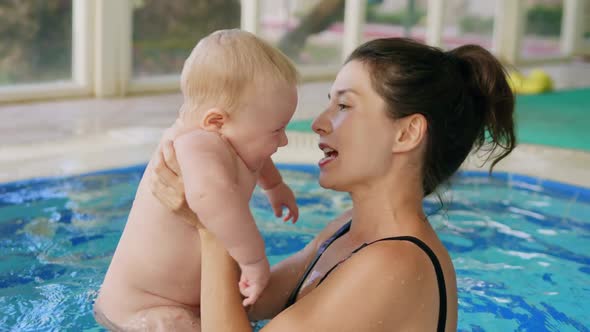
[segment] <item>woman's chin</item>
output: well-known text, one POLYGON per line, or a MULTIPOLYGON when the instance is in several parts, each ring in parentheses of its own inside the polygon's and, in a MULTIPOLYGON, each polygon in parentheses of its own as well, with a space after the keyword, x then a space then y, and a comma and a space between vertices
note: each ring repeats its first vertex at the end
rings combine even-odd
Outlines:
POLYGON ((336 182, 331 179, 324 174, 320 173, 318 182, 321 187, 325 189, 328 189, 337 191, 341 191, 341 189, 336 182))
POLYGON ((328 179, 327 180, 325 175, 322 175, 321 171, 319 177, 318 181, 319 185, 323 188, 328 189, 332 189, 330 185, 330 181, 328 179))

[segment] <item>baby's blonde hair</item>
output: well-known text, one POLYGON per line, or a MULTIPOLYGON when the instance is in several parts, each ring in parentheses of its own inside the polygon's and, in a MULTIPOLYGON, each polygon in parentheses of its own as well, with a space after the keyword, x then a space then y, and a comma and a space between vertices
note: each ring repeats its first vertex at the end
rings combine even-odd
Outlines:
POLYGON ((251 33, 236 29, 216 31, 199 41, 185 62, 181 75, 181 87, 184 97, 183 111, 196 109, 202 107, 221 106, 230 111, 234 110, 242 98, 247 87, 257 83, 256 88, 261 88, 260 83, 271 83, 271 86, 282 83, 296 85, 299 77, 298 72, 289 59, 280 51, 251 33))

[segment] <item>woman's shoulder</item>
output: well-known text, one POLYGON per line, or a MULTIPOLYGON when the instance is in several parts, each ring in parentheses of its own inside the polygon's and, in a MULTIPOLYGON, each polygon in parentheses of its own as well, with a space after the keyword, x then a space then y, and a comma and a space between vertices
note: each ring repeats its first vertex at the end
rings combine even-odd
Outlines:
POLYGON ((439 286, 437 276, 431 260, 425 252, 412 241, 383 240, 367 245, 353 255, 338 268, 333 275, 334 280, 334 291, 341 291, 343 285, 350 287, 351 297, 357 297, 364 300, 360 306, 381 314, 383 319, 390 327, 395 326, 400 329, 432 330, 429 326, 436 324, 439 308, 438 296, 433 294, 439 294, 439 286), (416 312, 415 308, 420 308, 420 312, 416 312))
MULTIPOLYGON (((376 302, 384 301, 392 308, 405 315, 414 315, 417 320, 423 320, 423 324, 436 324, 439 313, 444 314, 447 329, 455 330, 457 322, 457 297, 456 276, 452 261, 445 247, 438 238, 406 236, 382 239, 367 246, 360 250, 347 261, 349 265, 342 273, 348 273, 348 278, 360 278, 358 270, 364 270, 366 274, 363 279, 367 282, 372 279, 373 287, 383 290, 372 300, 376 302), (412 307, 421 309, 421 313, 412 312, 412 307), (441 306, 445 306, 444 312, 441 306)), ((403 320, 403 314, 399 319, 405 323, 413 325, 407 329, 414 329, 414 325, 419 323, 410 319, 403 320)), ((425 330, 434 330, 423 326, 425 330)))
MULTIPOLYGON (((376 303, 370 310, 380 310, 384 307, 389 308, 388 321, 401 330, 407 329, 424 330, 435 330, 440 307, 439 297, 439 274, 434 267, 435 263, 428 253, 420 244, 421 240, 392 240, 382 240, 368 245, 360 250, 344 263, 341 270, 341 278, 352 287, 352 282, 356 282, 356 287, 364 290, 356 295, 366 297, 366 303, 376 303)), ((446 301, 447 287, 443 286, 446 301)))
MULTIPOLYGON (((409 241, 404 241, 384 239, 367 245, 350 257, 342 266, 350 265, 348 269, 353 274, 358 275, 358 268, 362 266, 363 270, 379 279, 381 276, 386 275, 391 280, 404 281, 404 288, 406 291, 411 284, 413 278, 416 281, 422 281, 415 276, 423 276, 432 270, 432 262, 422 249, 416 246, 415 242, 409 241)), ((388 284, 388 288, 396 289, 399 285, 394 282, 388 284)))

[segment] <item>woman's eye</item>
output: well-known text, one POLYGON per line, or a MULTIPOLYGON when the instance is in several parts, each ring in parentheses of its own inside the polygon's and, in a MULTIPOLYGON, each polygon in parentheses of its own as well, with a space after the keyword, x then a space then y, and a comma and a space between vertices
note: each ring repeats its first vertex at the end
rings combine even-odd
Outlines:
POLYGON ((349 108, 349 106, 342 104, 338 104, 338 110, 340 111, 344 111, 349 108))

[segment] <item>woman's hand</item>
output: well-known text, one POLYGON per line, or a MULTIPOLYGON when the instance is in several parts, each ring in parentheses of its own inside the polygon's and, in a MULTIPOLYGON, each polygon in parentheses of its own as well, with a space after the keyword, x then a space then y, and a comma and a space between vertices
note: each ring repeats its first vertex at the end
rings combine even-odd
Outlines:
POLYGON ((276 217, 282 217, 282 210, 285 205, 289 210, 289 212, 283 219, 285 222, 292 218, 292 223, 295 223, 297 221, 299 212, 294 193, 293 192, 288 185, 281 181, 281 182, 269 189, 265 190, 265 192, 271 205, 276 217))
POLYGON ((152 161, 153 163, 153 169, 149 183, 150 188, 155 197, 164 205, 177 214, 181 216, 190 224, 199 228, 203 227, 196 216, 188 206, 185 195, 185 190, 183 180, 181 176, 180 168, 178 163, 172 141, 164 141, 159 146, 152 161))

